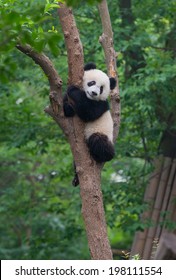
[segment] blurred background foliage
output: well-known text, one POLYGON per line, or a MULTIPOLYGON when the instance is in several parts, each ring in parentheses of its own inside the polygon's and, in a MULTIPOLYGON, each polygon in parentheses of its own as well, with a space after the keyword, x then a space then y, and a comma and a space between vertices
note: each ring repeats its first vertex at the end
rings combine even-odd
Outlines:
MULTIPOLYGON (((49 101, 48 96, 49 89, 47 79, 39 68, 27 57, 18 51, 15 47, 19 42, 29 44, 38 51, 44 51, 52 60, 64 82, 64 90, 67 84, 67 58, 62 34, 57 15, 57 1, 27 0, 28 1, 2 0, 0 4, 0 93, 1 104, 0 117, 0 225, 0 259, 90 259, 81 212, 81 203, 79 193, 79 188, 73 188, 71 184, 73 175, 72 158, 69 146, 61 131, 53 121, 43 112, 49 101)), ((148 0, 144 1, 134 0, 122 0, 114 1, 107 0, 114 33, 114 42, 118 57, 117 62, 120 86, 122 111, 120 132, 116 145, 116 158, 104 166, 102 177, 102 186, 110 241, 113 248, 129 250, 136 230, 146 227, 139 220, 140 215, 146 206, 143 202, 143 196, 149 176, 153 168, 153 161, 161 150, 161 140, 166 130, 175 131, 176 127, 175 115, 176 111, 175 79, 176 73, 175 55, 176 29, 175 17, 176 13, 176 2, 171 0, 148 0)), ((85 57, 85 62, 95 61, 100 69, 106 71, 103 51, 98 39, 102 32, 100 19, 98 14, 97 1, 93 0, 85 1, 65 1, 74 7, 74 12, 84 49, 85 57)))

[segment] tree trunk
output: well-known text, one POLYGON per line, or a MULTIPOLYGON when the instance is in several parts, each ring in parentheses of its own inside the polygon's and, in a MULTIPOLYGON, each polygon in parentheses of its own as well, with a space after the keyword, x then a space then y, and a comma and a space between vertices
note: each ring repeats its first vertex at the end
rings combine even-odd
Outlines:
MULTIPOLYGON (((131 45, 124 51, 125 65, 125 78, 127 79, 131 77, 131 75, 135 74, 136 73, 138 69, 145 67, 146 64, 145 61, 141 47, 136 45, 135 46, 131 45)), ((135 19, 132 12, 132 1, 130 0, 120 0, 119 3, 119 7, 122 21, 121 22, 122 31, 121 38, 124 40, 129 41, 134 35, 134 31, 136 30, 135 19), (124 31, 127 27, 130 30, 127 35, 124 31)))

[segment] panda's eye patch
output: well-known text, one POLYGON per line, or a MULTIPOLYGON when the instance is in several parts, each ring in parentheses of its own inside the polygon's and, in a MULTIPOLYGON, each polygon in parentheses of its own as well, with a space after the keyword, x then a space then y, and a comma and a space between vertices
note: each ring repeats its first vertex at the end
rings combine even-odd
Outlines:
POLYGON ((96 82, 94 81, 90 81, 92 82, 88 82, 87 85, 90 87, 96 84, 96 82))
POLYGON ((100 94, 104 93, 103 92, 103 86, 101 86, 100 89, 100 94))

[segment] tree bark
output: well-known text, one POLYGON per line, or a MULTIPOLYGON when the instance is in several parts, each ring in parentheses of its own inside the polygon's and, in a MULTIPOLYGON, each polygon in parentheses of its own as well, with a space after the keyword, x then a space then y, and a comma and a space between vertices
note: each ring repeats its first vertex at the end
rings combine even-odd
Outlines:
POLYGON ((113 136, 113 140, 115 144, 116 138, 117 140, 120 124, 120 97, 119 88, 118 77, 116 69, 116 60, 117 56, 115 51, 114 48, 113 38, 113 34, 110 17, 108 8, 106 0, 103 0, 98 6, 102 24, 103 34, 101 35, 99 40, 104 50, 107 69, 108 69, 108 75, 115 78, 117 82, 116 88, 111 92, 111 100, 112 116, 114 125, 113 136))
POLYGON ((161 239, 155 255, 155 260, 176 260, 176 238, 175 234, 171 233, 165 233, 162 237, 161 239))

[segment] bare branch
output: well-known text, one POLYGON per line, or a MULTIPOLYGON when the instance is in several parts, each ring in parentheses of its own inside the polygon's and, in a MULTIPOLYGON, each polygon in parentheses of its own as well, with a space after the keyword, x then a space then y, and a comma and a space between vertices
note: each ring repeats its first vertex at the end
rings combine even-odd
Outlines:
POLYGON ((49 81, 52 92, 53 91, 58 88, 62 86, 62 81, 52 63, 48 57, 42 53, 39 53, 32 49, 32 47, 28 45, 24 45, 18 44, 16 47, 22 52, 33 59, 35 63, 39 65, 42 69, 47 77, 49 81))
POLYGON ((102 24, 103 33, 100 37, 100 43, 102 44, 105 54, 105 58, 108 71, 108 74, 113 77, 116 77, 116 54, 114 50, 113 43, 113 35, 110 17, 106 0, 104 0, 98 5, 101 20, 102 24))
POLYGON ((49 82, 50 88, 50 93, 49 95, 50 99, 51 107, 46 107, 48 108, 44 111, 46 112, 52 116, 58 124, 63 130, 66 135, 67 135, 68 125, 67 121, 64 117, 63 111, 62 108, 62 81, 51 61, 47 56, 42 53, 39 53, 32 49, 32 47, 28 45, 23 45, 19 44, 15 47, 26 55, 33 59, 34 62, 39 65, 47 77, 49 82))
POLYGON ((68 78, 68 84, 76 85, 80 87, 82 87, 83 67, 84 63, 83 50, 79 35, 78 29, 77 29, 76 25, 72 11, 72 9, 68 8, 63 4, 60 4, 60 8, 58 9, 58 13, 62 28, 65 39, 66 46, 67 50, 68 58, 69 73, 68 78))
POLYGON ((111 100, 112 116, 114 124, 114 134, 113 132, 114 138, 114 143, 118 135, 120 124, 120 100, 119 89, 118 78, 116 68, 116 53, 114 49, 113 40, 113 34, 112 30, 110 17, 106 0, 103 0, 98 6, 102 24, 103 33, 100 38, 100 42, 102 45, 104 50, 106 63, 108 71, 108 75, 117 79, 117 84, 116 88, 112 91, 111 96, 111 100))

